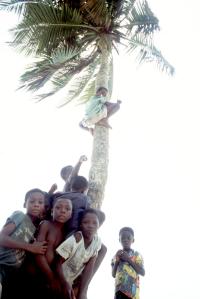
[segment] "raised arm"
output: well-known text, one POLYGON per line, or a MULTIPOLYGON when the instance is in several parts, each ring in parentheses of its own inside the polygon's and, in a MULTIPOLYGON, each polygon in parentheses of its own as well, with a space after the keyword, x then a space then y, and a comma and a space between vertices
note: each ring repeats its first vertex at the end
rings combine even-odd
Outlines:
POLYGON ((74 166, 72 171, 67 180, 64 186, 64 187, 63 191, 68 192, 66 191, 71 191, 71 187, 74 177, 76 177, 78 174, 81 166, 84 161, 87 161, 87 157, 85 155, 81 155, 79 159, 75 166, 74 166))
POLYGON ((48 192, 49 195, 52 195, 57 189, 58 188, 56 183, 54 183, 51 187, 49 191, 48 192))
POLYGON ((13 239, 10 235, 15 231, 16 227, 15 223, 11 222, 4 226, 0 233, 0 246, 6 247, 8 248, 19 249, 31 252, 37 254, 44 254, 46 251, 47 245, 46 247, 46 242, 35 242, 31 244, 24 241, 19 241, 15 239, 13 239))

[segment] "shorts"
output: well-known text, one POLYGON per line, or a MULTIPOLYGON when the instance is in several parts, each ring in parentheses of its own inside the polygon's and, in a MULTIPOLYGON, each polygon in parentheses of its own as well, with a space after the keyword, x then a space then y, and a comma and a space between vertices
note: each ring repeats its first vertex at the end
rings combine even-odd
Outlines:
POLYGON ((131 298, 127 296, 123 293, 120 291, 119 291, 115 293, 115 299, 131 299, 131 298))

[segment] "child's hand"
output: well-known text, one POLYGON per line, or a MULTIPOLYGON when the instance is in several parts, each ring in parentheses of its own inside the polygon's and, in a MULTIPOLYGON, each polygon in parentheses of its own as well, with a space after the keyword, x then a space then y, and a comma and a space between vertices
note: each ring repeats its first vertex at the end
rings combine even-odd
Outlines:
POLYGON ((116 254, 116 261, 118 261, 119 263, 120 259, 120 258, 123 252, 123 250, 118 250, 116 254))
POLYGON ((130 260, 130 258, 127 252, 123 251, 122 251, 120 255, 120 259, 125 262, 129 262, 130 260))
POLYGON ((87 161, 87 157, 84 155, 82 155, 79 160, 80 163, 81 161, 81 163, 85 161, 87 161))
POLYGON ((53 194, 57 189, 58 188, 56 183, 54 183, 51 187, 48 193, 51 194, 53 194))
POLYGON ((29 245, 28 251, 33 253, 36 254, 45 254, 47 249, 47 242, 45 241, 42 242, 34 241, 35 242, 31 244, 27 244, 29 245))

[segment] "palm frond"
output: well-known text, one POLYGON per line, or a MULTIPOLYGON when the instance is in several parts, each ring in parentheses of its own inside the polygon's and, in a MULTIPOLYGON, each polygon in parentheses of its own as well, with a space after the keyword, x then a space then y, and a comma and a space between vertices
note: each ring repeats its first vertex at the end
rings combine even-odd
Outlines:
POLYGON ((132 39, 129 39, 129 52, 135 51, 137 54, 137 60, 140 64, 144 62, 154 62, 161 71, 166 71, 168 74, 173 75, 174 73, 174 67, 165 59, 161 53, 154 45, 151 36, 148 37, 142 34, 138 34, 133 36, 132 39))
POLYGON ((34 3, 38 3, 42 2, 39 0, 29 1, 30 0, 25 1, 21 0, 9 0, 5 1, 5 0, 0 2, 0 10, 5 10, 9 12, 13 12, 20 16, 24 14, 26 14, 26 8, 27 8, 26 4, 34 3))
POLYGON ((28 66, 27 69, 23 75, 21 75, 20 80, 20 89, 25 89, 33 92, 44 86, 45 84, 52 76, 57 70, 59 68, 56 68, 54 64, 53 66, 49 57, 45 57, 41 59, 36 61, 28 66))
POLYGON ((85 104, 95 93, 95 89, 96 83, 95 85, 96 77, 96 73, 95 76, 91 77, 90 81, 88 82, 77 101, 78 104, 85 104))
MULTIPOLYGON (((79 57, 79 54, 78 49, 65 48, 65 49, 61 48, 63 49, 58 49, 54 52, 52 56, 44 56, 29 65, 25 73, 21 76, 20 80, 21 84, 20 88, 24 88, 30 91, 35 91, 43 87, 48 80, 50 80, 53 75, 60 70, 61 70, 66 67, 65 66, 69 62, 74 63, 74 61, 78 61, 79 57)), ((70 63, 69 63, 69 67, 67 69, 68 73, 70 68, 70 63)))
MULTIPOLYGON (((87 70, 90 65, 90 63, 93 67, 93 62, 96 58, 98 55, 97 51, 90 56, 85 58, 79 59, 75 59, 71 61, 67 62, 56 72, 55 72, 51 78, 51 89, 48 93, 44 93, 36 96, 35 98, 39 101, 40 101, 50 96, 54 95, 62 89, 67 85, 71 83, 74 79, 76 76, 78 79, 78 74, 79 74, 85 69, 87 70)), ((78 91, 77 94, 72 96, 72 94, 68 97, 69 101, 67 101, 64 105, 73 99, 78 95, 78 91)))
POLYGON ((111 22, 110 16, 107 4, 105 0, 90 0, 84 1, 86 0, 80 0, 81 6, 81 11, 87 21, 92 25, 99 26, 103 26, 104 28, 108 28, 111 22))
POLYGON ((44 0, 40 2, 24 2, 25 3, 26 10, 20 23, 12 31, 14 35, 14 39, 12 43, 13 46, 18 48, 22 51, 29 55, 32 53, 41 54, 51 54, 53 50, 60 46, 60 44, 72 46, 80 44, 82 48, 82 37, 91 31, 94 33, 98 33, 99 28, 95 28, 84 23, 83 19, 79 12, 70 8, 65 5, 61 8, 54 7, 51 0, 44 0))
POLYGON ((126 23, 127 21, 127 25, 125 26, 128 30, 127 34, 133 34, 135 31, 135 34, 141 33, 141 32, 145 34, 146 35, 150 34, 157 30, 159 30, 159 22, 151 10, 147 2, 143 0, 143 2, 136 3, 136 5, 132 7, 132 8, 127 16, 126 23))

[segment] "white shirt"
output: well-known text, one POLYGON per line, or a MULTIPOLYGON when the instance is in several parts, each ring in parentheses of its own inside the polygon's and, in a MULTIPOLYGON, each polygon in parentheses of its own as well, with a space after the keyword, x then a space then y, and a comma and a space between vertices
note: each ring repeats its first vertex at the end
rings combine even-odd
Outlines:
POLYGON ((85 265, 90 259, 92 257, 96 256, 101 247, 101 242, 100 238, 96 235, 94 237, 90 245, 86 248, 85 249, 84 239, 82 234, 79 230, 79 232, 81 235, 81 239, 77 242, 74 236, 75 235, 73 235, 64 241, 56 250, 57 253, 65 259, 65 261, 63 264, 63 272, 65 277, 68 282, 72 284, 75 279, 79 276, 84 269, 85 265))

